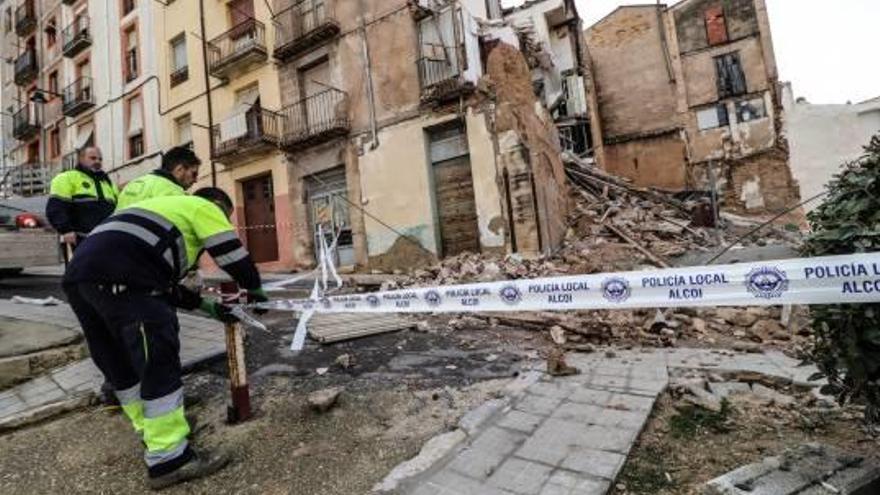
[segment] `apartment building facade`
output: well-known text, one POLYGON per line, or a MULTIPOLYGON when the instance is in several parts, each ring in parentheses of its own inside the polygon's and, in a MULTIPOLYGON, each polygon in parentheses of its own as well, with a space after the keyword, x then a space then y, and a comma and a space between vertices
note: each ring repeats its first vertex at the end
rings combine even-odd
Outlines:
MULTIPOLYGON (((520 48, 520 39, 497 1, 432 1, 380 0, 357 2, 326 0, 282 0, 275 4, 276 33, 274 55, 278 61, 285 128, 281 141, 290 173, 289 190, 295 235, 293 256, 300 264, 314 263, 321 233, 335 248, 332 254, 340 266, 388 270, 422 265, 436 259, 465 252, 503 253, 514 252, 535 253, 551 249, 562 241, 567 202, 558 135, 551 113, 535 95, 532 69, 520 48)), ((550 53, 549 41, 532 32, 533 43, 550 53)), ((546 68, 561 82, 560 69, 549 63, 546 68)), ((543 20, 545 11, 532 12, 543 20)))
POLYGON ((798 203, 799 190, 790 170, 788 152, 782 130, 778 76, 765 0, 684 0, 670 7, 663 5, 622 6, 585 32, 591 62, 592 86, 588 89, 598 162, 607 170, 632 179, 636 184, 674 190, 716 190, 727 199, 727 205, 750 212, 777 211, 798 203))
POLYGON ((14 192, 20 194, 45 194, 53 174, 76 165, 77 150, 89 145, 100 146, 104 153, 104 169, 121 184, 155 166, 159 163, 161 140, 158 112, 159 82, 155 76, 157 63, 154 52, 144 48, 142 26, 152 26, 157 8, 154 2, 131 0, 104 2, 93 0, 25 0, 18 2, 4 2, 1 8, 4 19, 3 49, 5 59, 13 60, 12 71, 3 72, 2 100, 5 112, 12 115, 9 127, 14 145, 9 148, 10 179, 6 182, 14 192))
POLYGON ((269 3, 257 0, 216 1, 173 1, 162 9, 162 18, 153 25, 154 49, 164 62, 159 66, 163 106, 161 114, 165 148, 190 143, 204 162, 197 187, 213 184, 229 192, 236 205, 234 220, 255 261, 265 270, 289 270, 295 268, 289 193, 288 169, 279 146, 283 123, 277 69, 271 56, 276 34, 269 3))

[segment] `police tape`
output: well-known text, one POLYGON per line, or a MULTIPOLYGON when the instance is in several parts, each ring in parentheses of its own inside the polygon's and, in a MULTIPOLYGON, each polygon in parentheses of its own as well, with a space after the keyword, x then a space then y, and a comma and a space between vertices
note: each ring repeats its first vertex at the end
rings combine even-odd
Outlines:
POLYGON ((261 309, 315 313, 414 313, 623 309, 674 307, 799 305, 880 302, 880 252, 848 255, 735 264, 553 277, 393 290, 364 294, 324 296, 314 290, 311 298, 279 300, 258 304, 261 309))

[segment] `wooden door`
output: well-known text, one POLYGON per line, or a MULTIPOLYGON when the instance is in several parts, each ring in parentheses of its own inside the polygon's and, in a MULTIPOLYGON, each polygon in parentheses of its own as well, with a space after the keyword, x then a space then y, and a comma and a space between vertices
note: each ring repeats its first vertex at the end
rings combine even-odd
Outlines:
POLYGON ((254 261, 260 263, 278 260, 278 253, 277 230, 274 208, 274 197, 271 174, 244 181, 242 185, 244 196, 244 206, 247 246, 254 261))
POLYGON ((479 253, 479 246, 477 216, 469 156, 465 155, 453 159, 433 164, 435 190, 441 241, 441 255, 445 257, 454 256, 466 251, 479 253))

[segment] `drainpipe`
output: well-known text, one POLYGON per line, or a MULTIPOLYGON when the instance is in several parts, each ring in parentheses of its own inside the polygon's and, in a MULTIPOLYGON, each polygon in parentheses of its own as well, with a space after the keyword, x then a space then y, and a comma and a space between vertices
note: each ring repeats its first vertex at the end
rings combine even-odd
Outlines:
POLYGON ((362 53, 364 60, 364 68, 367 87, 367 93, 369 106, 371 131, 372 137, 372 142, 370 146, 370 150, 375 150, 379 145, 374 89, 372 77, 372 72, 366 25, 363 15, 364 11, 362 2, 361 4, 361 26, 360 26, 362 38, 362 53))
POLYGON ((212 90, 210 82, 210 77, 208 69, 208 53, 206 35, 206 30, 204 0, 199 0, 200 20, 200 29, 203 60, 203 71, 206 89, 207 113, 208 120, 209 152, 211 172, 211 181, 212 187, 217 187, 217 178, 216 163, 213 158, 214 139, 213 130, 212 90))

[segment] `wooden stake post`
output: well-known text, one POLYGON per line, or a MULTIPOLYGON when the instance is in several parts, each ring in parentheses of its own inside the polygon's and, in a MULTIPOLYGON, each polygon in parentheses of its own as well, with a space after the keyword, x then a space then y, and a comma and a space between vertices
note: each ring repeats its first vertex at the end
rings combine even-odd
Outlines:
MULTIPOLYGON (((240 323, 225 324, 228 371, 230 378, 231 404, 227 409, 227 420, 231 425, 248 420, 252 416, 246 367, 243 330, 240 323)), ((234 282, 223 282, 221 286, 221 296, 224 304, 235 304, 240 303, 240 293, 238 285, 234 282)))

